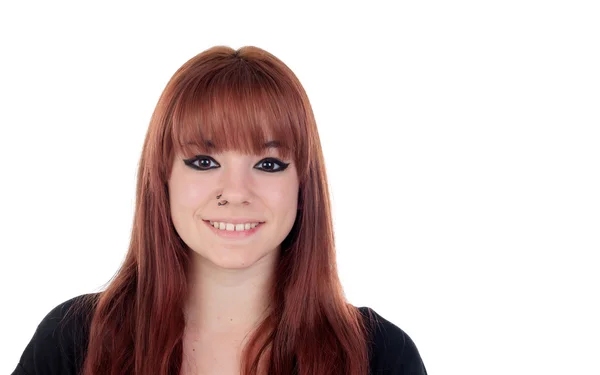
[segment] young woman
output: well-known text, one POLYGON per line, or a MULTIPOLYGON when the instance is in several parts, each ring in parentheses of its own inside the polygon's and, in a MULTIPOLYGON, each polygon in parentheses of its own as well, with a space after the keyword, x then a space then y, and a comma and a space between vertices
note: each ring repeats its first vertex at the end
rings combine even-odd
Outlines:
POLYGON ((327 180, 317 127, 306 93, 293 72, 272 54, 252 46, 237 50, 218 46, 205 51, 185 63, 170 80, 160 98, 150 123, 139 164, 135 214, 130 247, 121 269, 103 292, 78 296, 54 308, 40 324, 13 374, 151 375, 231 375, 308 375, 427 374, 418 351, 408 335, 369 308, 356 308, 345 300, 336 269, 334 240, 327 180))

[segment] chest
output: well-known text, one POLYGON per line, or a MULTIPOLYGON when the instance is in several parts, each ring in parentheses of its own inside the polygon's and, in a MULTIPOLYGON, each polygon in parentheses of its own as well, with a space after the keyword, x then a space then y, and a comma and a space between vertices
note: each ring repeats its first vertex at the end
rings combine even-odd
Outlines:
POLYGON ((225 336, 215 337, 195 335, 186 335, 183 340, 183 348, 182 369, 179 375, 240 375, 240 370, 241 358, 244 341, 238 337, 227 337, 225 336))

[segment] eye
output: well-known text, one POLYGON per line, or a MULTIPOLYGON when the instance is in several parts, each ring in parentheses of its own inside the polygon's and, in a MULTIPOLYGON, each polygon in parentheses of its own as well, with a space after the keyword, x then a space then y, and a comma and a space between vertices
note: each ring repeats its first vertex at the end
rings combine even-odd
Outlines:
POLYGON ((208 156, 196 156, 196 157, 189 159, 185 159, 184 162, 186 165, 194 169, 199 170, 205 170, 214 169, 210 167, 212 163, 216 164, 216 166, 219 166, 217 162, 212 158, 208 156))
MULTIPOLYGON (((189 159, 185 159, 184 162, 186 165, 194 169, 204 171, 216 168, 221 166, 212 158, 213 157, 200 155, 189 159)), ((254 168, 265 171, 269 173, 280 172, 286 169, 289 165, 289 164, 275 158, 267 158, 260 161, 254 168)))
POLYGON ((286 169, 289 165, 289 163, 285 163, 282 161, 275 158, 268 158, 261 160, 255 167, 256 169, 258 165, 263 167, 259 168, 258 169, 271 173, 277 172, 281 172, 286 169))

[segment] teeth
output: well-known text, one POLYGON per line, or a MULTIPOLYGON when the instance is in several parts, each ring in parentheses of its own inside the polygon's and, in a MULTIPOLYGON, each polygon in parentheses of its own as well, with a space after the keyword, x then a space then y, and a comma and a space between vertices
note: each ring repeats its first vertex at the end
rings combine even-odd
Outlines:
POLYGON ((209 221, 212 226, 217 229, 231 231, 239 231, 248 230, 256 227, 260 223, 244 223, 236 224, 221 222, 217 222, 209 221))

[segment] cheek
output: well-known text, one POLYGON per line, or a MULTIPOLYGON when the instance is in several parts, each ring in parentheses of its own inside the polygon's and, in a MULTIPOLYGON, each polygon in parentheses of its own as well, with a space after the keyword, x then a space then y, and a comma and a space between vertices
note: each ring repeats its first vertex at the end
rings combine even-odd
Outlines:
POLYGON ((206 187, 203 188, 202 184, 196 184, 189 182, 183 183, 175 183, 170 186, 170 194, 172 206, 181 209, 197 209, 201 203, 207 199, 206 195, 207 195, 206 187))
POLYGON ((282 213, 295 213, 297 208, 298 198, 298 187, 295 185, 288 186, 282 186, 276 189, 271 188, 270 192, 268 196, 269 203, 273 210, 282 213))

